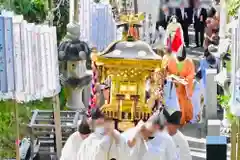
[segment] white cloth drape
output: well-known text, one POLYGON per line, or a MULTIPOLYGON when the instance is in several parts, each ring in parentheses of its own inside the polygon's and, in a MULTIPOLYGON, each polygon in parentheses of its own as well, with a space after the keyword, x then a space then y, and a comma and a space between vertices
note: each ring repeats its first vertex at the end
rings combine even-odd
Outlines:
POLYGON ((113 41, 117 40, 117 30, 116 23, 113 17, 112 8, 110 4, 104 3, 95 3, 91 0, 81 0, 80 2, 80 6, 79 10, 80 10, 79 16, 80 28, 80 39, 86 42, 92 46, 97 48, 98 52, 103 50, 113 41))
POLYGON ((137 0, 138 8, 138 12, 144 12, 146 13, 146 17, 148 17, 149 14, 151 14, 153 27, 155 30, 155 26, 159 16, 160 8, 160 2, 159 0, 155 1, 149 0, 137 0))
POLYGON ((0 82, 1 82, 0 91, 1 92, 0 99, 15 99, 20 102, 27 102, 27 101, 43 99, 45 97, 51 97, 59 93, 60 89, 58 62, 57 44, 56 27, 50 27, 47 25, 36 25, 32 23, 27 23, 24 19, 23 21, 23 16, 14 15, 12 12, 3 11, 0 20, 0 32, 3 32, 0 35, 0 44, 3 48, 0 53, 0 57, 1 61, 0 82))

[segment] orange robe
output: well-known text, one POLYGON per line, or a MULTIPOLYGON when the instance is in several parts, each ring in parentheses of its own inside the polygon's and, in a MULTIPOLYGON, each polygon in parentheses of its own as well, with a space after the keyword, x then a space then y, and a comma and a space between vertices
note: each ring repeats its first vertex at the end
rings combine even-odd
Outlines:
POLYGON ((169 74, 173 74, 185 79, 188 83, 186 86, 182 84, 176 84, 176 90, 178 97, 179 102, 181 111, 182 113, 181 123, 182 125, 186 123, 191 121, 193 117, 193 107, 191 102, 191 98, 193 93, 193 83, 195 72, 195 68, 194 64, 191 59, 187 58, 184 61, 180 62, 175 57, 171 57, 168 61, 167 69, 169 74), (181 67, 179 67, 180 65, 178 64, 181 64, 181 67))
POLYGON ((168 65, 168 60, 175 57, 175 55, 171 54, 165 54, 162 59, 162 65, 161 66, 162 68, 166 68, 168 65))

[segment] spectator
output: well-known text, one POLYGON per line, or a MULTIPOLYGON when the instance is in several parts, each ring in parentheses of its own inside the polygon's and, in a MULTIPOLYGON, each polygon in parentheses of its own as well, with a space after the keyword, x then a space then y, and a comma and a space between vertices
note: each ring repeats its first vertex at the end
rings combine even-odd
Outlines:
POLYGON ((193 17, 193 21, 195 32, 195 39, 196 47, 201 47, 199 46, 203 47, 205 27, 206 25, 207 14, 207 10, 206 9, 201 7, 200 4, 199 0, 197 3, 196 1, 196 4, 194 13, 193 17), (199 33, 200 35, 200 46, 199 43, 199 33))
POLYGON ((166 29, 171 16, 171 14, 170 14, 168 6, 164 5, 161 10, 160 12, 160 16, 159 20, 156 24, 156 30, 158 31, 160 26, 161 26, 165 29, 166 29))

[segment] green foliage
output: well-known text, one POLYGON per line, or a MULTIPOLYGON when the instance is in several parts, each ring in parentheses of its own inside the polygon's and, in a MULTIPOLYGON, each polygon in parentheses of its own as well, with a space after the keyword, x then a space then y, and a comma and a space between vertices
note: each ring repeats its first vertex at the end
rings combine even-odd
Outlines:
MULTIPOLYGON (((42 23, 46 20, 48 12, 47 4, 48 0, 11 0, 11 4, 10 2, 9 4, 10 0, 0 0, 0 5, 7 9, 14 11, 16 14, 20 14, 24 16, 24 19, 31 23, 41 24, 42 23)), ((69 5, 68 1, 63 1, 65 2, 60 5, 59 9, 54 12, 54 16, 55 16, 53 25, 57 27, 57 33, 58 43, 59 43, 66 33, 66 27, 69 21, 69 5)), ((53 0, 53 1, 56 7, 57 4, 57 0, 53 0)))
MULTIPOLYGON (((16 130, 16 126, 15 109, 14 102, 10 101, 0 101, 1 110, 0 111, 0 159, 7 158, 14 158, 15 156, 15 150, 16 130)), ((43 101, 36 101, 25 104, 19 104, 17 105, 19 113, 20 134, 20 138, 27 135, 27 125, 29 122, 31 118, 31 111, 35 109, 52 109, 52 100, 50 99, 46 99, 43 101)))
POLYGON ((44 0, 13 0, 13 5, 12 3, 11 9, 17 14, 22 14, 24 17, 24 19, 31 23, 38 23, 36 24, 43 23, 45 21, 47 14, 47 9, 44 0))
POLYGON ((60 9, 54 12, 55 17, 54 22, 54 26, 58 27, 57 28, 57 35, 58 43, 60 43, 60 42, 66 34, 67 30, 67 25, 69 22, 69 5, 68 1, 63 1, 65 2, 61 4, 59 8, 60 9))
POLYGON ((238 10, 240 6, 240 1, 238 0, 225 0, 227 1, 228 13, 230 16, 235 16, 236 15, 238 10))
POLYGON ((218 101, 220 105, 224 108, 226 112, 226 117, 224 118, 227 118, 232 124, 232 122, 236 122, 237 118, 237 117, 232 114, 230 110, 230 104, 229 106, 230 96, 228 95, 220 95, 222 96, 218 96, 218 101))

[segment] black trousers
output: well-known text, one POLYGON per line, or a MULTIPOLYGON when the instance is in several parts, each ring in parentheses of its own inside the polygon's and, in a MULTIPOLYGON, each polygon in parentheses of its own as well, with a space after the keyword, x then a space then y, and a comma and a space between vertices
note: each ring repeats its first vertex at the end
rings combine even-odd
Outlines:
POLYGON ((188 27, 183 27, 183 31, 184 41, 187 48, 189 45, 189 40, 188 27))
POLYGON ((199 28, 195 28, 195 42, 197 46, 199 46, 203 47, 204 37, 204 27, 202 28, 203 27, 199 28), (200 36, 200 45, 199 42, 199 34, 200 36))

